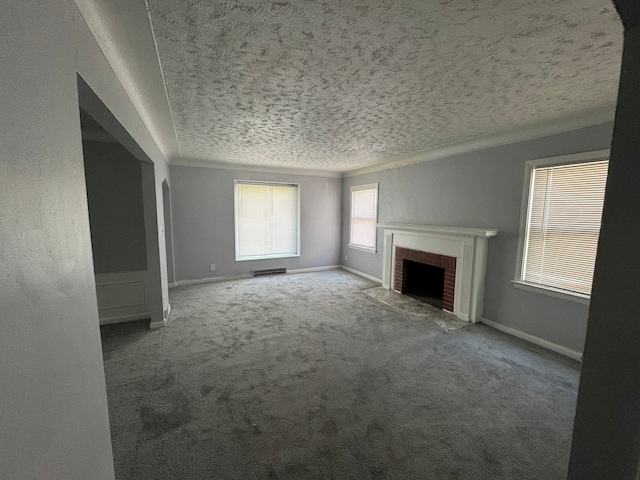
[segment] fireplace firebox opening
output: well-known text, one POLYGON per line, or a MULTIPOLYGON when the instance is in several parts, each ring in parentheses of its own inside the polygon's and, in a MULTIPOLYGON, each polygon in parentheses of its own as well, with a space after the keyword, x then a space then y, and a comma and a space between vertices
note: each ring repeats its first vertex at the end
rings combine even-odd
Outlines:
POLYGON ((454 312, 455 280, 457 258, 453 257, 399 247, 396 246, 394 284, 393 288, 400 293, 410 295, 450 312, 454 312), (414 279, 409 278, 410 283, 407 289, 407 277, 414 277, 414 279))
POLYGON ((404 259, 403 272, 406 278, 403 284, 403 288, 402 293, 409 296, 430 304, 438 308, 443 308, 445 273, 445 269, 437 266, 426 264, 404 259))

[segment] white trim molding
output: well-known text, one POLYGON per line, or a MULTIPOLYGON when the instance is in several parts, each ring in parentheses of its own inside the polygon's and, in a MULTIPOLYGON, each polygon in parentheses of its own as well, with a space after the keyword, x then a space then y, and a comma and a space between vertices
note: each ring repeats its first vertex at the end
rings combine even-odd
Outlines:
POLYGON ((194 285, 198 284, 211 283, 234 280, 252 278, 252 274, 244 274, 240 275, 232 276, 227 276, 211 277, 199 279, 187 280, 183 280, 177 281, 169 285, 170 288, 176 288, 182 286, 194 285))
POLYGON ((560 354, 578 361, 582 361, 582 353, 559 345, 530 334, 521 331, 501 324, 482 317, 480 320, 481 323, 500 331, 516 337, 560 354))
POLYGON ((516 143, 568 132, 580 129, 612 122, 614 118, 616 105, 612 103, 604 106, 554 120, 543 121, 488 135, 436 147, 404 157, 393 159, 371 166, 344 172, 343 177, 350 177, 387 170, 472 152, 516 143))
MULTIPOLYGON (((358 250, 363 252, 375 254, 377 253, 377 249, 375 248, 364 247, 359 245, 349 243, 347 246, 349 249, 358 250)), ((377 233, 376 236, 377 238, 377 233)))
POLYGON ((356 185, 350 186, 350 202, 349 225, 349 242, 347 246, 350 248, 372 253, 377 253, 377 229, 378 215, 379 183, 369 183, 371 184, 356 185), (373 197, 374 207, 372 222, 373 227, 372 236, 372 245, 368 245, 352 243, 353 241, 354 206, 354 193, 361 191, 373 191, 374 199, 373 197))
POLYGON ((585 295, 545 286, 541 286, 522 281, 512 280, 514 287, 524 290, 532 292, 546 295, 582 304, 586 305, 590 305, 590 296, 585 295))
POLYGON ((456 267, 453 314, 460 319, 474 323, 479 321, 482 310, 488 239, 498 234, 498 230, 488 229, 464 228, 406 224, 379 224, 384 230, 383 265, 382 285, 388 289, 395 289, 393 273, 395 269, 396 255, 396 248, 399 247, 456 258, 456 267))
POLYGON ((209 168, 236 171, 273 174, 333 178, 342 178, 343 174, 337 171, 283 167, 264 165, 228 163, 217 161, 211 161, 203 159, 196 159, 172 157, 168 163, 172 166, 197 167, 202 168, 209 168))
POLYGON ((148 314, 132 315, 114 316, 102 319, 100 319, 99 324, 101 326, 120 323, 130 322, 140 320, 150 319, 150 314, 146 313, 148 314))
POLYGON ((340 268, 346 271, 351 273, 362 277, 375 282, 378 283, 382 284, 382 280, 378 278, 348 267, 341 265, 340 268))
POLYGON ((290 270, 288 268, 286 274, 294 274, 307 273, 332 270, 339 269, 340 269, 340 265, 329 265, 331 266, 327 266, 315 267, 298 269, 294 269, 290 270))
MULTIPOLYGON (((181 280, 168 285, 170 289, 172 289, 183 286, 211 283, 215 283, 223 281, 239 280, 244 279, 253 278, 251 274, 242 274, 244 275, 211 277, 207 278, 190 280, 181 280)), ((306 273, 331 270, 340 269, 341 265, 332 265, 328 266, 314 267, 307 268, 287 270, 287 275, 292 274, 306 273)))
POLYGON ((156 329, 161 328, 166 326, 168 322, 167 321, 166 319, 162 319, 161 321, 154 322, 150 322, 149 328, 152 329, 156 329))
POLYGON ((556 119, 541 121, 518 127, 508 130, 438 146, 400 157, 387 158, 377 164, 349 170, 323 170, 285 167, 281 166, 231 163, 194 158, 188 158, 172 156, 167 158, 169 165, 178 166, 210 168, 228 170, 324 177, 329 178, 339 178, 350 177, 392 169, 477 151, 516 143, 568 132, 589 127, 613 122, 615 113, 615 103, 613 103, 556 119))
MULTIPOLYGON (((234 216, 235 238, 235 262, 281 258, 293 258, 300 257, 301 231, 300 222, 300 183, 245 180, 234 180, 234 216), (271 220, 273 213, 274 205, 272 201, 271 187, 286 187, 294 190, 295 204, 295 231, 296 239, 295 252, 279 253, 265 253, 254 255, 241 255, 240 223, 243 218, 241 214, 241 201, 243 197, 239 192, 239 188, 243 186, 252 186, 263 187, 268 189, 267 201, 269 208, 267 208, 269 220, 266 233, 269 239, 269 245, 265 248, 270 249, 272 236, 271 235, 272 230, 278 230, 273 224, 271 220)), ((245 222, 252 222, 245 219, 245 222)), ((275 238, 279 237, 276 233, 275 238)))
POLYGON ((146 280, 148 274, 146 270, 120 272, 100 273, 95 275, 96 289, 100 325, 124 322, 150 318, 150 311, 146 297, 146 280))
POLYGON ((590 304, 590 295, 570 291, 539 284, 532 283, 523 279, 523 263, 525 255, 525 246, 527 242, 529 217, 529 208, 532 197, 531 182, 533 172, 535 168, 558 165, 568 165, 606 160, 610 159, 610 149, 600 150, 536 159, 525 162, 524 170, 518 242, 515 270, 513 284, 516 288, 583 304, 590 304))

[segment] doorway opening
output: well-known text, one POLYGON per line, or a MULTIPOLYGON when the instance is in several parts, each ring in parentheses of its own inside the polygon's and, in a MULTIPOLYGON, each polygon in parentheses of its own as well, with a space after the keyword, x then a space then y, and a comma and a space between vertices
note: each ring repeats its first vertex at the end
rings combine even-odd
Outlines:
POLYGON ((166 325, 163 313, 163 300, 160 258, 161 254, 159 248, 155 169, 154 163, 84 80, 78 75, 78 87, 79 111, 86 181, 88 212, 93 255, 96 292, 100 325, 150 319, 149 326, 153 327, 166 325))

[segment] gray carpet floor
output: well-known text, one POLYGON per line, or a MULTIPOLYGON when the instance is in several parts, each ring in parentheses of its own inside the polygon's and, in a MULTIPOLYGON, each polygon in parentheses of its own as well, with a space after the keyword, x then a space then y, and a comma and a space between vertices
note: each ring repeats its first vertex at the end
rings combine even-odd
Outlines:
POLYGON ((478 324, 448 331, 426 315, 417 315, 384 303, 362 292, 377 285, 360 277, 339 270, 176 287, 171 291, 172 321, 165 329, 149 330, 144 321, 101 327, 115 467, 118 479, 561 479, 566 474, 580 365, 575 362, 478 324))

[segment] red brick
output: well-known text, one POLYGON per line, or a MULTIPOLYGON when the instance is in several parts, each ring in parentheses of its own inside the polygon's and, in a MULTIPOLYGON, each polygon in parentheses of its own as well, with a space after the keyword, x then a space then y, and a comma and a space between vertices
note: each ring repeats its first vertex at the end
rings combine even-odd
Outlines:
POLYGON ((457 258, 452 257, 408 249, 400 247, 396 247, 396 263, 394 273, 394 283, 396 291, 404 291, 406 287, 407 272, 404 266, 404 261, 412 261, 426 264, 445 269, 444 276, 444 282, 443 309, 453 311, 455 288, 455 279, 457 258))

